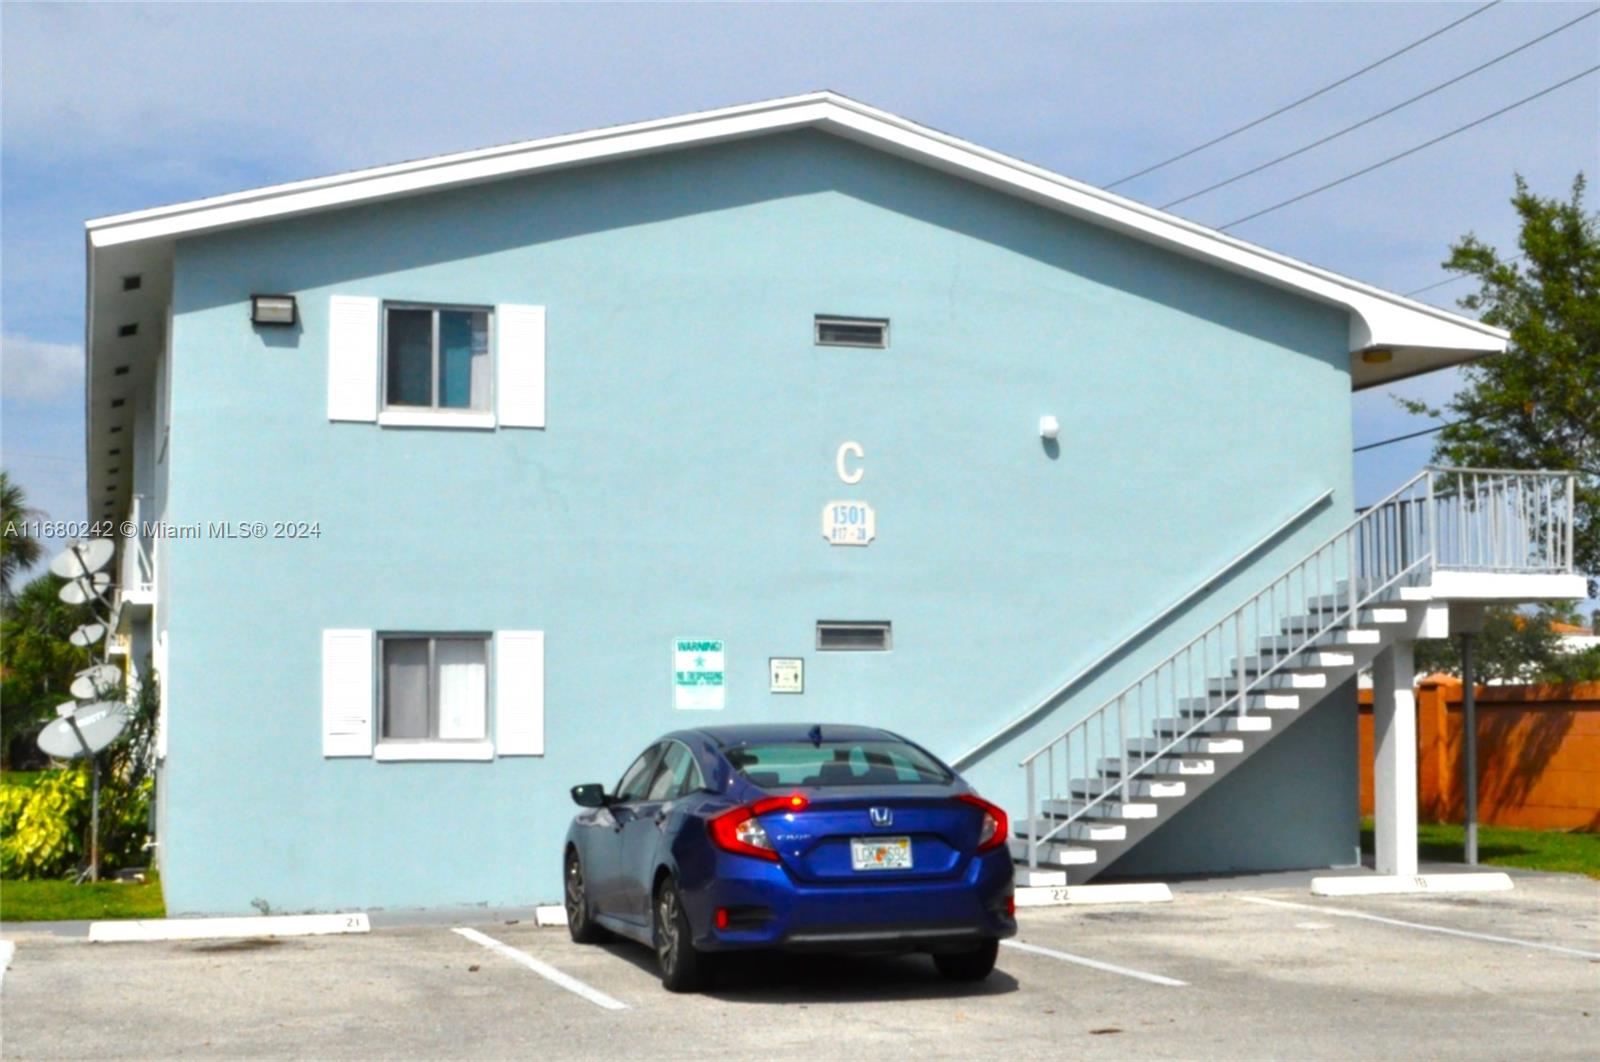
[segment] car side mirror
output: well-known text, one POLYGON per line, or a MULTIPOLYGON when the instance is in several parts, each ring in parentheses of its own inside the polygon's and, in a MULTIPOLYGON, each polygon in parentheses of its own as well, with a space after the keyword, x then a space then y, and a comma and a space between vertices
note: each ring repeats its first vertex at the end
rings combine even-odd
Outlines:
POLYGON ((600 808, 606 806, 609 801, 601 784, 597 783, 587 783, 572 787, 570 792, 574 803, 581 807, 592 808, 600 808))

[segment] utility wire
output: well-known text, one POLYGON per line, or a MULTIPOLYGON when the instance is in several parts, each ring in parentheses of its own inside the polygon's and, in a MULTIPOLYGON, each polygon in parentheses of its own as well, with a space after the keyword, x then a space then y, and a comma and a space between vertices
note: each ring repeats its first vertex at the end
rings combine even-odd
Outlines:
POLYGON ((1354 72, 1288 104, 1195 147, 1123 177, 1102 187, 1110 189, 1165 167, 1229 139, 1291 110, 1351 81, 1441 35, 1497 5, 1501 0, 1491 1, 1440 28, 1354 72))
MULTIPOLYGON (((1403 297, 1411 297, 1446 285, 1455 283, 1473 276, 1471 273, 1460 273, 1420 288, 1402 293, 1403 297)), ((1527 256, 1524 254, 1520 254, 1505 260, 1502 264, 1508 265, 1521 260, 1527 256)))
POLYGON ((1462 422, 1458 421, 1438 425, 1418 431, 1354 447, 1352 452, 1357 453, 1435 433, 1462 422))
POLYGON ((1275 204, 1216 227, 1224 231, 1248 221, 1255 219, 1335 187, 1418 152, 1500 116, 1600 70, 1600 65, 1596 65, 1497 110, 1422 143, 1359 170, 1275 204))
POLYGON ((1600 8, 1592 8, 1583 14, 1551 30, 1460 74, 1390 107, 1289 152, 1233 176, 1161 205, 1160 209, 1166 210, 1242 180, 1328 143, 1342 136, 1390 115, 1410 105, 1451 86, 1574 26, 1578 23, 1600 13, 1600 8))

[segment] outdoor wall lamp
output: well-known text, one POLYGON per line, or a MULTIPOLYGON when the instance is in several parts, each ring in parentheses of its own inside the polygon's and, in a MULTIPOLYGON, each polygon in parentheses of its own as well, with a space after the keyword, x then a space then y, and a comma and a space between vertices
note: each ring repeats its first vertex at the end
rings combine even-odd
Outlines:
POLYGON ((1060 432, 1060 425, 1058 419, 1052 415, 1045 415, 1040 418, 1039 425, 1039 433, 1041 438, 1047 440, 1056 440, 1060 432))
POLYGON ((1362 352, 1361 359, 1364 364, 1375 365, 1387 364, 1393 360, 1393 350, 1383 347, 1376 347, 1362 352))
POLYGON ((293 326, 297 320, 297 308, 295 296, 289 295, 252 294, 251 299, 251 320, 254 325, 263 326, 293 326))

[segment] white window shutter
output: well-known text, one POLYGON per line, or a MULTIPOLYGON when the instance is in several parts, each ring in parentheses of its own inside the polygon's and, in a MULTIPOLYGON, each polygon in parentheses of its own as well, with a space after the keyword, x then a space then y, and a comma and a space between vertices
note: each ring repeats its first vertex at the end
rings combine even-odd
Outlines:
POLYGON ((545 378, 545 308, 541 306, 517 305, 501 305, 496 308, 498 420, 499 426, 543 428, 546 423, 545 378))
POLYGON ((323 631, 322 655, 323 753, 324 757, 371 756, 373 747, 372 724, 374 697, 374 632, 370 630, 330 629, 323 631))
POLYGON ((332 296, 329 303, 328 330, 328 419, 333 420, 376 422, 378 409, 381 303, 376 297, 332 296))
POLYGON ((495 636, 495 682, 496 752, 498 756, 519 755, 543 756, 544 752, 544 633, 540 631, 498 631, 495 636))

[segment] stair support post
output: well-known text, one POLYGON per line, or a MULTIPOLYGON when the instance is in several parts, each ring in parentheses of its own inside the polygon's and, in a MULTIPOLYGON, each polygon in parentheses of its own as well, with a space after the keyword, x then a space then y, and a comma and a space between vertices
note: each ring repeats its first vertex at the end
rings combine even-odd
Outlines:
POLYGON ((1379 874, 1413 877, 1417 872, 1417 726, 1414 687, 1414 641, 1396 640, 1381 650, 1373 661, 1375 867, 1379 874))

